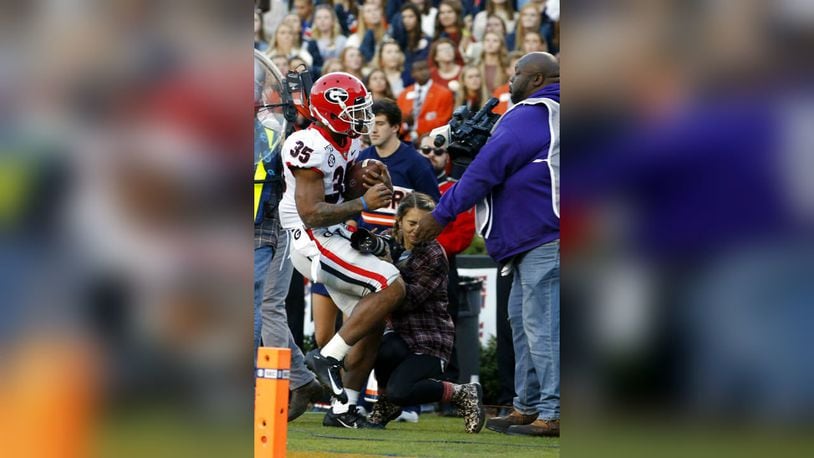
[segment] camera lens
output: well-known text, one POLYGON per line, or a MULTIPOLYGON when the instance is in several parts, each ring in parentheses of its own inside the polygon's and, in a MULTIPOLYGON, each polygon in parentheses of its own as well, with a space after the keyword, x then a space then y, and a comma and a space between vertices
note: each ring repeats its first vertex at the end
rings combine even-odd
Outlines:
POLYGON ((368 253, 376 256, 380 256, 386 252, 386 248, 385 241, 380 237, 364 229, 359 229, 351 235, 351 246, 355 249, 362 253, 368 253))

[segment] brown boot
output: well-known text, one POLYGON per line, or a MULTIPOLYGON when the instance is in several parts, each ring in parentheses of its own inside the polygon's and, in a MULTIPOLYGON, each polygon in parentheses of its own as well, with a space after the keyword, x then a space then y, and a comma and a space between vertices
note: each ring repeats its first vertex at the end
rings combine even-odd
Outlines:
POLYGON ((560 423, 559 419, 551 420, 546 420, 538 419, 527 425, 518 425, 510 426, 507 431, 507 434, 514 435, 540 436, 555 437, 560 437, 560 423))
POLYGON ((323 396, 324 390, 318 381, 315 379, 309 383, 290 392, 288 415, 288 422, 291 422, 300 416, 307 410, 309 403, 316 402, 323 396))
POLYGON ((486 428, 501 433, 506 433, 508 428, 515 425, 526 425, 530 424, 536 420, 538 416, 537 414, 526 415, 519 412, 515 409, 507 416, 490 418, 486 423, 486 428))

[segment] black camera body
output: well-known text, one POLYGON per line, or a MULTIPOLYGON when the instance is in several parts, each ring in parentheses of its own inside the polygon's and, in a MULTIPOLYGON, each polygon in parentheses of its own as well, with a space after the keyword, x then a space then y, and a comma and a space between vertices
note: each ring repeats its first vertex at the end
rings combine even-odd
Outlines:
POLYGON ((453 113, 452 118, 448 126, 448 135, 438 134, 434 140, 435 147, 441 147, 447 144, 446 148, 453 160, 453 177, 458 178, 454 170, 458 169, 463 170, 468 166, 491 135, 492 129, 501 115, 491 112, 499 102, 495 97, 489 99, 486 103, 475 115, 464 105, 457 108, 453 113))
POLYGON ((350 239, 352 248, 353 248, 362 253, 368 253, 373 255, 379 257, 387 253, 387 247, 393 243, 393 238, 387 235, 381 235, 373 233, 363 228, 359 228, 352 234, 350 239))

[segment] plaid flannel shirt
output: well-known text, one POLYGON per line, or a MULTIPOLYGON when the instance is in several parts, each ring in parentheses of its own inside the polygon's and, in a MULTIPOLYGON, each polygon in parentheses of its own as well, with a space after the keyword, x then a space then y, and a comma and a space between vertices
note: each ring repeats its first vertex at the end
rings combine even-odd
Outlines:
POLYGON ((436 240, 415 246, 408 258, 397 264, 407 288, 405 299, 399 307, 390 315, 390 325, 404 340, 413 352, 437 357, 448 362, 451 355, 455 331, 453 322, 447 310, 448 302, 447 286, 449 265, 443 249, 436 240))
POLYGON ((279 234, 283 232, 280 222, 278 210, 279 202, 282 196, 278 193, 273 193, 269 201, 265 202, 263 206, 263 210, 264 216, 260 223, 254 225, 254 249, 269 246, 276 248, 278 241, 279 234))

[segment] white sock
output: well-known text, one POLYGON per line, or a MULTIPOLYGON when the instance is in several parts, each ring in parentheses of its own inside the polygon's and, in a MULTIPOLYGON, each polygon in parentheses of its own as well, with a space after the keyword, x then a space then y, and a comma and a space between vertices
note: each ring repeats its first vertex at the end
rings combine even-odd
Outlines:
POLYGON ((360 392, 355 390, 348 389, 346 388, 345 390, 348 397, 348 403, 342 403, 335 398, 332 399, 332 412, 335 414, 340 414, 348 412, 350 405, 355 405, 357 404, 360 392))
POLYGON ((333 337, 323 348, 320 353, 324 356, 329 356, 334 358, 339 361, 342 361, 349 351, 351 347, 344 341, 338 333, 333 336, 333 337))
POLYGON ((357 405, 360 393, 359 391, 353 390, 346 388, 345 387, 345 391, 347 395, 348 399, 348 404, 351 405, 357 405))
POLYGON ((348 412, 350 403, 342 403, 337 399, 332 397, 332 405, 331 409, 334 414, 342 414, 348 412))

